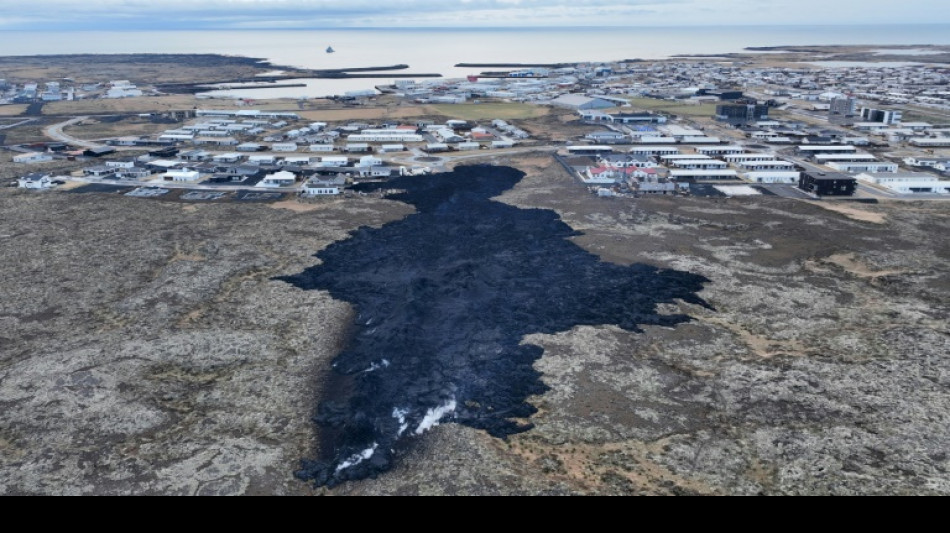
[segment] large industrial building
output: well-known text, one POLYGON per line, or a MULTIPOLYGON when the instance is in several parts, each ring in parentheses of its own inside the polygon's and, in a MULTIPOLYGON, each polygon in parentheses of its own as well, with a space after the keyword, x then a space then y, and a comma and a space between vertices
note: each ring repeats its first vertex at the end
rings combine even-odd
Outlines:
POLYGON ((578 110, 585 110, 608 109, 616 107, 619 104, 598 98, 593 98, 577 94, 569 94, 560 97, 550 102, 552 106, 578 110))
POLYGON ((898 110, 889 110, 869 108, 862 108, 860 115, 862 121, 869 122, 877 122, 892 125, 900 124, 902 122, 903 112, 898 110))
POLYGON ((826 173, 820 172, 811 171, 802 173, 799 182, 799 188, 807 192, 815 194, 819 196, 853 196, 857 189, 857 180, 849 175, 841 173, 830 172, 826 173))
POLYGON ((734 125, 745 125, 769 119, 769 106, 752 103, 736 103, 734 104, 723 104, 717 106, 716 119, 734 125))

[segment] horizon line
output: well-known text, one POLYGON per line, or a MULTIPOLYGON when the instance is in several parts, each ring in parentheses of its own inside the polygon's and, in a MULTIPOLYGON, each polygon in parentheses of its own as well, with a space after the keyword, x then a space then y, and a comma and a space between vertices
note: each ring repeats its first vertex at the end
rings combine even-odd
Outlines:
MULTIPOLYGON (((66 30, 76 32, 96 31, 135 32, 150 31, 154 32, 169 31, 313 31, 324 30, 347 31, 381 31, 465 30, 499 31, 520 30, 579 30, 666 28, 748 28, 752 27, 765 28, 835 28, 917 26, 950 26, 950 21, 945 22, 898 22, 794 24, 757 24, 753 23, 724 25, 720 24, 647 24, 636 26, 628 24, 620 25, 570 25, 498 26, 324 26, 298 27, 268 26, 252 27, 230 27, 214 25, 179 28, 137 28, 126 26, 108 27, 84 27, 66 30)), ((53 26, 48 28, 40 27, 3 29, 6 32, 65 31, 60 27, 53 26)))

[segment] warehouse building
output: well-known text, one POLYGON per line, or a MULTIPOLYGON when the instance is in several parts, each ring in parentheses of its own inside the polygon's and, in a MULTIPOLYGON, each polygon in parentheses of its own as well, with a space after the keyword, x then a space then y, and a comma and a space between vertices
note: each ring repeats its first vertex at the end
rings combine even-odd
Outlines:
POLYGON ((604 99, 587 97, 587 96, 575 94, 567 94, 551 101, 550 104, 556 107, 578 110, 587 110, 608 109, 617 107, 617 104, 604 99))

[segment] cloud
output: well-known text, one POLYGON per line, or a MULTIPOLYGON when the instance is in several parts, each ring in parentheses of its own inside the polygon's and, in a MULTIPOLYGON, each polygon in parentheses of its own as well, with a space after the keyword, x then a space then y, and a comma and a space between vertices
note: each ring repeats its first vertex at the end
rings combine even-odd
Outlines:
POLYGON ((721 24, 777 24, 800 23, 836 24, 859 22, 950 22, 950 10, 944 0, 906 0, 898 5, 890 0, 840 0, 830 3, 823 0, 759 0, 751 10, 747 1, 729 0, 326 0, 47 0, 30 4, 21 1, 0 0, 0 28, 13 29, 140 29, 154 27, 158 29, 227 28, 408 27, 514 26, 611 26, 721 24))

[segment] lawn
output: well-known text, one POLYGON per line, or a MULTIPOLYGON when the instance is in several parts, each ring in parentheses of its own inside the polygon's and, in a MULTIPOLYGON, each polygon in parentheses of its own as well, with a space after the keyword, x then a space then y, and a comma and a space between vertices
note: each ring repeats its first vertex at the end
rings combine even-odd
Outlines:
POLYGON ((494 119, 511 120, 537 118, 550 114, 550 109, 545 107, 535 105, 515 103, 492 103, 490 104, 441 104, 428 106, 432 113, 462 120, 490 120, 494 119))
POLYGON ((699 104, 699 105, 676 101, 663 100, 648 98, 632 98, 628 99, 633 107, 642 110, 666 113, 686 117, 711 117, 715 115, 716 111, 716 104, 699 104))

